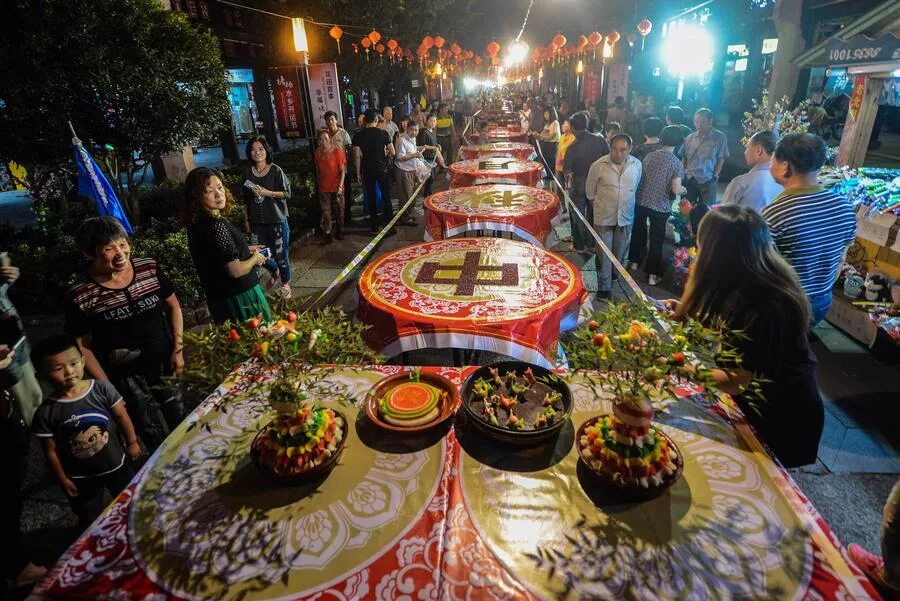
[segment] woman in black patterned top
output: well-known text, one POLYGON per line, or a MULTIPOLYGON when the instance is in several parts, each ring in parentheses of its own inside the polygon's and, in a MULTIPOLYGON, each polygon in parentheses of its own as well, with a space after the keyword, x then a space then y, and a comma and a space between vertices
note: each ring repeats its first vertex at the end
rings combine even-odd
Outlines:
POLYGON ((258 249, 249 247, 243 234, 220 214, 229 203, 220 173, 210 168, 199 167, 189 173, 185 182, 185 191, 182 218, 188 229, 189 249, 200 280, 205 292, 210 313, 215 322, 240 321, 259 316, 266 320, 271 319, 270 308, 259 284, 256 268, 265 264, 266 258, 258 249))

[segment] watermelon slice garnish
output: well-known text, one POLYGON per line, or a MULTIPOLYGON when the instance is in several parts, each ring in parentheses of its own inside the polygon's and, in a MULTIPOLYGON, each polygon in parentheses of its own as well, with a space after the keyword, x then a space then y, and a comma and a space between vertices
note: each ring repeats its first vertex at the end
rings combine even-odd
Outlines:
POLYGON ((438 387, 422 382, 405 382, 394 387, 386 393, 379 403, 382 416, 390 423, 397 425, 412 426, 421 425, 437 418, 440 412, 439 403, 444 393, 438 387))

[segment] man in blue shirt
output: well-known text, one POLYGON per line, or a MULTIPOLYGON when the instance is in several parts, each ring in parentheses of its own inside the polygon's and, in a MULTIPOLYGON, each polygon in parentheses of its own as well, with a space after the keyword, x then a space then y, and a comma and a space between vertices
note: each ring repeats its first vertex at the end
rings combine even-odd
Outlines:
POLYGON ((750 168, 749 172, 733 179, 726 188, 721 205, 726 205, 730 204, 749 207, 759 213, 779 194, 783 191, 783 187, 774 180, 770 172, 772 155, 776 145, 776 139, 774 133, 768 130, 756 132, 748 141, 744 154, 746 162, 750 168))
POLYGON ((695 236, 701 219, 708 211, 710 206, 715 203, 719 176, 725 160, 729 155, 727 139, 724 133, 713 128, 714 118, 713 113, 707 108, 701 108, 694 113, 694 124, 697 130, 686 137, 681 151, 685 169, 685 186, 687 190, 686 198, 693 206, 691 213, 691 225, 695 236))

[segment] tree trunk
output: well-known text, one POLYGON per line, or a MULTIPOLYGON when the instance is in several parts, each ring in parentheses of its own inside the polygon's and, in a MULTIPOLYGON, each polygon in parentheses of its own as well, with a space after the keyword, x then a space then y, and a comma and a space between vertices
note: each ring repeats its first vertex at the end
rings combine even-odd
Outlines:
POLYGON ((798 67, 791 61, 806 48, 806 42, 802 34, 802 16, 803 0, 777 0, 773 14, 773 19, 778 37, 778 47, 775 57, 768 97, 772 100, 778 100, 785 96, 793 98, 798 78, 798 67))

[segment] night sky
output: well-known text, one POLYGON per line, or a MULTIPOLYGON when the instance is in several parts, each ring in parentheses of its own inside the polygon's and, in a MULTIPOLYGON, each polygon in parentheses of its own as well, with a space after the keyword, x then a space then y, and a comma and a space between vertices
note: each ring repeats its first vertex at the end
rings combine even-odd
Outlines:
MULTIPOLYGON (((575 42, 579 36, 596 30, 605 36, 610 30, 617 29, 624 38, 644 16, 656 17, 660 10, 660 4, 665 4, 666 16, 677 13, 680 2, 661 2, 626 0, 535 0, 525 31, 522 38, 531 48, 541 45, 547 45, 555 34, 561 30, 570 42, 575 42)), ((503 47, 514 38, 522 24, 530 0, 476 0, 473 6, 475 13, 471 36, 464 38, 464 44, 479 53, 494 36, 503 47)))

